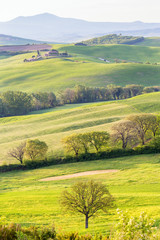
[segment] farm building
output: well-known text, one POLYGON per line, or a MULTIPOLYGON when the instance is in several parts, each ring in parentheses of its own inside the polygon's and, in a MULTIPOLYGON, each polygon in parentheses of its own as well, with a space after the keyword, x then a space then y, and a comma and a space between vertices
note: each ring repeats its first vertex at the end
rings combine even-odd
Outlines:
POLYGON ((57 50, 53 49, 51 51, 50 50, 48 54, 50 55, 48 56, 59 56, 59 52, 57 50))

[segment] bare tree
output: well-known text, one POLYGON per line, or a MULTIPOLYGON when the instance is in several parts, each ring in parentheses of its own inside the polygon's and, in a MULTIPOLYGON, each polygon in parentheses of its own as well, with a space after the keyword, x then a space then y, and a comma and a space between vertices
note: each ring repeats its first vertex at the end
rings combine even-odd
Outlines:
POLYGON ((23 161, 24 154, 25 152, 26 142, 22 142, 19 146, 12 149, 8 152, 8 154, 9 156, 14 158, 20 162, 22 165, 23 161))
POLYGON ((112 137, 113 141, 118 142, 116 141, 121 141, 122 143, 122 148, 125 149, 126 149, 127 145, 132 142, 132 140, 136 139, 136 135, 134 130, 134 126, 133 122, 129 121, 122 121, 124 122, 119 122, 114 124, 112 127, 113 132, 112 137))
POLYGON ((154 115, 150 114, 138 114, 136 115, 132 115, 127 118, 128 120, 132 121, 133 125, 134 123, 134 128, 137 135, 141 141, 142 145, 146 144, 145 143, 145 140, 146 134, 149 130, 154 118, 154 115))
POLYGON ((105 185, 101 183, 92 180, 87 182, 81 181, 73 185, 70 192, 68 191, 64 191, 62 195, 62 199, 61 202, 65 209, 70 211, 74 213, 79 213, 85 215, 85 227, 88 228, 88 222, 89 218, 95 215, 99 210, 104 210, 102 211, 107 212, 109 208, 113 208, 114 206, 114 201, 115 201, 113 197, 109 192, 105 185))

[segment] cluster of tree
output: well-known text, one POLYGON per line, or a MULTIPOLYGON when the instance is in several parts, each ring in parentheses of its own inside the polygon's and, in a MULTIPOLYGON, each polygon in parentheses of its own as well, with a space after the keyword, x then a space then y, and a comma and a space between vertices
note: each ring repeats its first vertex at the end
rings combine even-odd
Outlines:
POLYGON ((89 45, 107 44, 133 44, 144 41, 144 37, 128 36, 122 36, 120 33, 119 35, 115 34, 110 34, 108 35, 104 35, 106 36, 99 37, 84 41, 80 42, 83 44, 87 45, 91 46, 89 45))
POLYGON ((155 138, 156 134, 158 134, 160 129, 160 118, 158 115, 148 114, 138 114, 136 115, 132 115, 128 117, 123 121, 116 123, 112 126, 112 132, 113 130, 112 139, 116 142, 121 142, 123 150, 124 149, 126 149, 128 145, 130 146, 134 146, 140 143, 143 146, 148 138, 150 141, 150 139, 155 138))
POLYGON ((24 142, 23 142, 18 146, 12 149, 8 152, 9 157, 15 158, 18 162, 19 161, 22 165, 25 159, 33 161, 36 160, 43 160, 45 158, 48 148, 47 144, 43 141, 41 141, 37 139, 33 140, 28 140, 24 142))
POLYGON ((83 152, 87 154, 91 148, 94 148, 98 153, 101 149, 101 148, 107 145, 109 139, 109 135, 107 132, 103 131, 100 132, 100 131, 97 132, 95 131, 91 132, 78 134, 73 134, 66 137, 62 139, 62 143, 63 143, 65 147, 67 152, 73 152, 77 158, 80 152, 81 153, 83 152))
POLYGON ((59 93, 60 102, 63 104, 68 103, 81 103, 90 102, 101 101, 116 100, 130 98, 139 95, 143 93, 147 93, 160 91, 160 86, 150 87, 144 87, 141 85, 137 85, 133 84, 131 85, 127 85, 124 87, 113 85, 108 85, 107 87, 97 88, 99 87, 92 88, 94 87, 87 87, 80 85, 77 86, 73 89, 68 88, 63 91, 59 93))
MULTIPOLYGON (((77 158, 79 154, 83 153, 87 154, 91 150, 94 148, 96 152, 100 152, 102 148, 107 147, 110 139, 111 144, 115 146, 121 144, 123 150, 127 148, 127 146, 131 148, 140 144, 143 146, 147 140, 155 139, 156 135, 160 132, 160 117, 156 115, 150 114, 139 114, 135 115, 131 115, 122 121, 116 122, 112 127, 112 133, 110 136, 108 132, 103 131, 82 133, 78 134, 73 134, 66 137, 62 139, 64 145, 67 152, 73 153, 77 158)), ((157 141, 154 140, 153 145, 157 144, 157 141)), ((158 143, 159 145, 159 140, 158 143)))
POLYGON ((49 93, 45 92, 33 93, 29 94, 25 92, 17 91, 6 91, 8 92, 1 93, 0 96, 0 115, 1 117, 10 116, 27 114, 29 112, 33 110, 38 110, 48 108, 52 108, 56 106, 57 104, 56 97, 54 93, 50 92, 49 93))

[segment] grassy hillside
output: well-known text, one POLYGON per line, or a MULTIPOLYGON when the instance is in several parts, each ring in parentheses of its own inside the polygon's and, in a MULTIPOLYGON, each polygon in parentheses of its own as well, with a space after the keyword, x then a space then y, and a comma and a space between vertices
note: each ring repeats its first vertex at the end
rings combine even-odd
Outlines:
POLYGON ((138 43, 143 41, 145 39, 142 37, 126 36, 125 36, 114 34, 108 34, 110 35, 106 35, 101 37, 94 38, 84 41, 81 42, 84 44, 89 45, 106 44, 133 44, 138 43))
POLYGON ((89 219, 89 230, 84 230, 84 217, 81 215, 71 215, 63 211, 60 205, 60 197, 63 190, 69 189, 72 184, 80 180, 94 179, 102 182, 107 185, 109 190, 116 200, 117 208, 129 211, 132 216, 138 216, 143 211, 147 213, 156 220, 156 225, 158 225, 160 221, 160 177, 159 173, 160 169, 160 155, 144 155, 142 156, 135 156, 112 159, 113 160, 103 160, 88 162, 76 163, 53 166, 36 170, 6 173, 1 174, 0 197, 0 215, 6 217, 6 221, 19 223, 25 226, 29 226, 31 224, 42 225, 55 224, 57 231, 77 231, 83 234, 89 232, 93 234, 97 232, 105 234, 113 225, 117 219, 116 209, 112 210, 109 214, 101 213, 98 217, 89 219), (99 170, 103 170, 106 169, 116 169, 120 171, 113 173, 103 174, 92 176, 88 176, 65 180, 61 180, 52 182, 39 182, 38 180, 47 177, 69 174, 86 171, 99 170))
POLYGON ((113 63, 115 58, 123 60, 141 62, 159 62, 160 49, 148 47, 132 46, 117 45, 90 47, 68 46, 55 45, 52 47, 56 47, 61 51, 67 50, 72 56, 72 58, 64 59, 66 58, 61 59, 57 58, 34 62, 25 63, 22 61, 26 58, 30 58, 33 54, 23 54, 0 60, 0 91, 11 90, 38 91, 52 91, 56 92, 67 87, 73 87, 77 84, 82 84, 88 86, 97 86, 101 87, 111 83, 123 86, 127 84, 141 84, 145 86, 155 85, 159 85, 160 71, 160 66, 158 65, 130 63, 113 63), (105 58, 112 62, 108 64, 97 58, 105 58))
POLYGON ((160 112, 160 93, 153 93, 139 96, 131 99, 125 100, 106 102, 95 103, 85 104, 78 104, 68 105, 60 107, 53 109, 41 111, 24 116, 11 117, 1 118, 0 121, 1 131, 0 146, 0 150, 1 154, 0 163, 7 162, 13 163, 14 161, 7 156, 8 150, 14 146, 17 146, 20 142, 29 138, 44 140, 48 144, 49 148, 49 155, 63 155, 63 148, 61 142, 61 140, 64 136, 69 135, 74 132, 84 132, 94 130, 106 130, 110 131, 110 128, 114 122, 119 120, 130 114, 137 113, 145 112, 147 113, 160 112))
POLYGON ((160 47, 160 37, 147 37, 149 38, 144 38, 144 41, 137 43, 134 45, 147 46, 160 47))
POLYGON ((112 61, 117 58, 118 59, 136 62, 145 62, 150 61, 151 63, 154 62, 159 62, 160 47, 149 47, 137 46, 131 45, 133 46, 127 45, 111 45, 85 46, 75 46, 69 45, 71 46, 64 46, 60 49, 64 51, 65 50, 66 50, 71 53, 80 54, 86 56, 99 57, 108 59, 112 61))
POLYGON ((82 41, 83 44, 90 45, 108 44, 122 44, 135 45, 146 46, 159 47, 160 45, 160 37, 142 37, 126 36, 114 34, 109 34, 111 35, 107 35, 100 37, 94 38, 84 41, 82 41))
POLYGON ((41 43, 43 42, 39 41, 28 39, 21 38, 8 35, 0 34, 0 45, 16 45, 31 44, 36 44, 41 43))

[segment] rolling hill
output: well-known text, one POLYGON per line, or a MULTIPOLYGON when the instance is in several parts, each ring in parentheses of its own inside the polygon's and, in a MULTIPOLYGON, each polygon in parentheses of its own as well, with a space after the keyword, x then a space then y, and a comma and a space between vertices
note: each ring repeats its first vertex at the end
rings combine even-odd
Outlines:
POLYGON ((21 38, 8 35, 6 35, 0 34, 0 45, 19 45, 34 44, 40 44, 44 43, 42 41, 38 41, 29 39, 25 39, 21 38))
POLYGON ((110 34, 108 35, 104 35, 106 36, 99 37, 84 41, 80 42, 82 43, 89 46, 95 45, 106 44, 124 44, 133 45, 137 43, 142 42, 144 41, 144 37, 125 36, 124 36, 120 34, 121 35, 114 34, 110 34))
MULTIPOLYGON (((156 47, 133 46, 125 45, 90 46, 57 45, 53 45, 52 47, 58 49, 61 53, 66 51, 73 56, 72 57, 66 58, 56 58, 26 63, 24 59, 31 58, 34 53, 22 54, 0 60, 0 87, 1 91, 11 90, 20 90, 29 92, 38 91, 50 91, 57 92, 68 87, 71 88, 78 84, 89 86, 104 87, 109 84, 114 84, 124 86, 128 84, 141 84, 145 86, 155 85, 159 85, 160 73, 160 65, 153 65, 160 62, 160 48, 156 47), (110 63, 103 62, 100 58, 104 58, 110 61, 110 63), (115 63, 115 59, 119 59, 121 63, 115 63), (137 62, 143 62, 144 64, 138 64, 137 62), (146 62, 149 62, 153 64, 145 64, 146 62), (124 61, 128 63, 123 63, 124 61)), ((3 58, 3 53, 0 57, 3 58)))
POLYGON ((119 120, 130 114, 137 113, 160 113, 160 92, 156 93, 146 94, 129 99, 116 101, 82 104, 75 104, 67 105, 47 110, 34 112, 29 115, 12 117, 0 118, 1 133, 0 146, 1 157, 0 162, 1 164, 5 161, 15 162, 7 156, 7 151, 14 146, 18 145, 22 141, 26 140, 28 138, 38 139, 46 141, 49 147, 49 155, 64 155, 61 140, 64 136, 69 135, 75 132, 83 132, 95 130, 109 130, 113 123, 114 122, 119 120))
POLYGON ((115 34, 108 34, 110 35, 101 36, 103 37, 98 37, 91 39, 80 42, 81 43, 89 46, 98 45, 115 44, 120 44, 135 45, 146 46, 159 47, 160 45, 160 37, 149 37, 127 36, 120 34, 119 35, 115 34))

